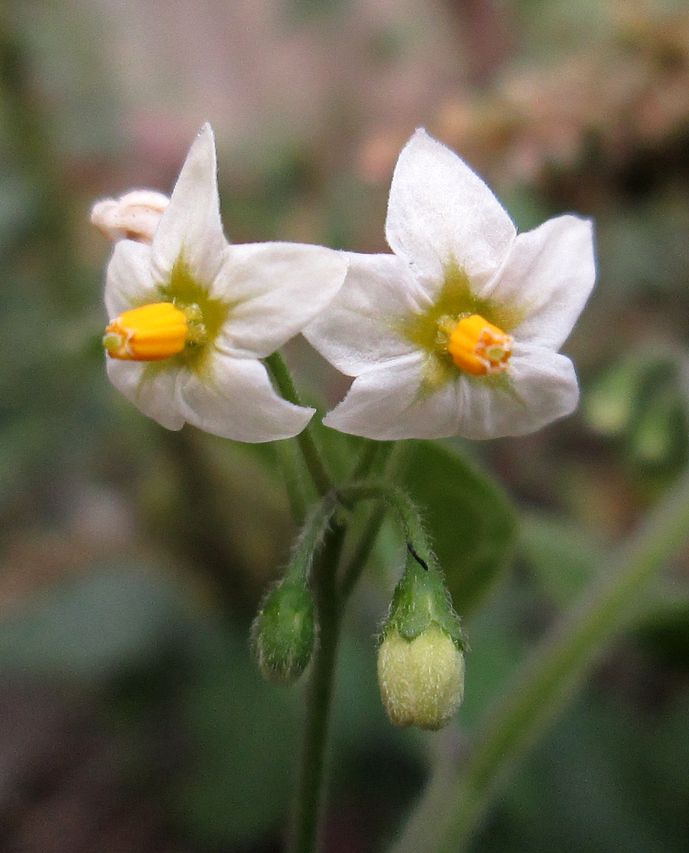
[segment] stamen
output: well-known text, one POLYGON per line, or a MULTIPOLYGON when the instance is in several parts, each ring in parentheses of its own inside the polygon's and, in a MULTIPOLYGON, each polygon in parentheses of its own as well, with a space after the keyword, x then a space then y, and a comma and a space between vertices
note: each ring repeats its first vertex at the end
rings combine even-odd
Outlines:
POLYGON ((449 336, 448 351, 457 367, 473 375, 490 375, 503 372, 507 369, 512 350, 512 337, 477 314, 473 314, 460 320, 454 327, 449 336))
POLYGON ((106 327, 103 343, 109 357, 124 360, 147 361, 156 361, 168 358, 182 351, 187 343, 190 325, 185 312, 170 302, 161 302, 146 305, 124 312, 106 327))

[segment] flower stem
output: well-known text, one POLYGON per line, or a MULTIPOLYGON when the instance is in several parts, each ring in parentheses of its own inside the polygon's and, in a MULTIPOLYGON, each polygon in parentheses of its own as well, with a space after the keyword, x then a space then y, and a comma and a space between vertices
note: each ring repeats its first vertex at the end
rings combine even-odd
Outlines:
POLYGON ((338 489, 338 494, 344 502, 353 502, 361 500, 379 500, 395 511, 410 553, 425 570, 431 567, 438 568, 436 558, 432 551, 418 511, 412 500, 405 491, 398 487, 382 482, 364 482, 351 484, 338 489))
POLYGON ((315 596, 318 615, 319 639, 314 658, 307 702, 307 715, 302 757, 302 761, 292 835, 288 849, 292 853, 312 853, 317 849, 320 813, 323 795, 326 748, 337 650, 341 620, 341 609, 335 581, 337 568, 344 540, 345 528, 338 525, 329 536, 323 553, 312 574, 312 586, 315 596))
POLYGON ((439 785, 440 777, 432 781, 394 850, 398 853, 411 853, 420 849, 445 853, 456 853, 465 850, 498 791, 520 758, 572 697, 611 639, 634 615, 634 603, 640 601, 644 586, 689 537, 689 475, 688 471, 649 517, 647 521, 619 552, 609 572, 596 579, 558 627, 535 650, 522 668, 517 672, 511 687, 473 737, 473 748, 467 760, 439 785))
POLYGON ((315 555, 318 551, 324 539, 337 505, 334 495, 330 494, 324 498, 311 508, 293 548, 292 555, 285 573, 285 577, 305 583, 308 581, 315 555))
MULTIPOLYGON (((295 437, 318 494, 322 497, 333 488, 333 483, 324 464, 313 435, 311 423, 295 437)), ((279 353, 275 352, 266 358, 265 362, 280 392, 285 400, 299 406, 303 405, 295 386, 285 361, 279 353)))

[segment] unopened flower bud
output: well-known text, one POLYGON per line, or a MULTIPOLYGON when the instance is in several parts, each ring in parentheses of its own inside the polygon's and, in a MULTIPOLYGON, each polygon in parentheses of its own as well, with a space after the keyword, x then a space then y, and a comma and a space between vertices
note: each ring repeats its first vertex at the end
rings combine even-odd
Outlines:
POLYGON ((252 630, 253 647, 257 662, 262 674, 267 680, 284 684, 292 683, 302 674, 310 659, 314 643, 315 631, 314 604, 310 590, 300 581, 285 579, 269 591, 254 622, 252 630))
POLYGON ((464 657, 454 640, 439 626, 431 625, 414 639, 407 640, 394 628, 385 636, 379 648, 377 665, 379 686, 383 703, 389 718, 393 724, 404 727, 414 725, 424 729, 436 730, 447 724, 461 703, 464 689, 464 657))
POLYGON ((421 561, 414 550, 410 549, 405 571, 395 590, 387 619, 383 628, 378 657, 378 677, 382 700, 392 724, 403 726, 415 725, 425 729, 438 729, 446 724, 461 704, 464 687, 464 641, 460 620, 454 610, 441 573, 438 568, 421 561))
POLYGON ((114 242, 125 239, 146 243, 151 243, 161 217, 169 202, 169 197, 151 190, 133 190, 117 199, 104 199, 95 203, 91 212, 91 223, 97 227, 103 235, 114 242))

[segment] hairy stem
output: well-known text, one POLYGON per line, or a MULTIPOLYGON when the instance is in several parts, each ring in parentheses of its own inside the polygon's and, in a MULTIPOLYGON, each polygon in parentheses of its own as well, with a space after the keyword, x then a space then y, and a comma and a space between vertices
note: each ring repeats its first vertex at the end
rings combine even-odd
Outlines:
POLYGON ((319 639, 314 658, 307 701, 307 714, 300 775, 292 834, 288 848, 291 853, 312 853, 317 850, 321 807, 324 797, 325 761, 337 650, 341 620, 341 608, 335 582, 337 565, 344 540, 345 528, 337 525, 326 543, 324 551, 313 572, 312 581, 318 615, 319 639))

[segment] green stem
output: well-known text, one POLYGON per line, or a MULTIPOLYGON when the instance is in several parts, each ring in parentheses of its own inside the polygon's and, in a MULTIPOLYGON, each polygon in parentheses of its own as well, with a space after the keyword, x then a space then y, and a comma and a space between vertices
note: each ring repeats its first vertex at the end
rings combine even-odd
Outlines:
POLYGON ((380 500, 395 512, 411 555, 426 569, 430 567, 437 568, 437 560, 431 549, 417 508, 405 491, 398 487, 382 482, 371 482, 369 483, 354 483, 338 489, 337 494, 344 503, 352 503, 363 500, 380 500))
POLYGON ((572 697, 615 634, 632 618, 645 587, 658 571, 686 541, 689 535, 689 473, 685 473, 669 494, 650 515, 646 522, 619 552, 609 572, 596 579, 554 632, 543 641, 516 675, 511 687, 475 735, 469 757, 442 785, 432 781, 395 849, 397 853, 414 853, 421 849, 446 853, 457 853, 466 849, 494 798, 519 759, 572 697))
POLYGON ((309 512, 299 535, 294 545, 291 558, 284 576, 294 580, 307 582, 310 574, 315 555, 319 550, 337 505, 335 497, 331 494, 319 501, 309 512))
POLYGON ((383 467, 389 458, 395 446, 393 442, 385 442, 368 440, 362 452, 351 477, 353 481, 363 480, 378 469, 383 467))
MULTIPOLYGON (((322 497, 333 488, 333 484, 323 462, 312 432, 312 427, 310 423, 296 438, 305 462, 313 481, 318 494, 322 497)), ((279 353, 275 352, 266 358, 265 362, 272 375, 277 387, 284 399, 298 406, 303 405, 297 391, 287 366, 279 353)))
POLYGON ((300 460, 295 452, 294 442, 282 441, 274 442, 274 449, 284 476, 290 512, 295 523, 299 524, 305 519, 307 512, 307 499, 304 493, 303 474, 300 460))
POLYGON ((341 622, 341 609, 335 581, 337 565, 339 561, 344 540, 345 527, 337 526, 328 539, 324 551, 313 572, 312 581, 318 615, 319 635, 318 647, 315 652, 307 702, 307 715, 296 809, 292 835, 289 846, 290 853, 312 853, 317 849, 320 812, 323 799, 325 760, 337 649, 341 622))

